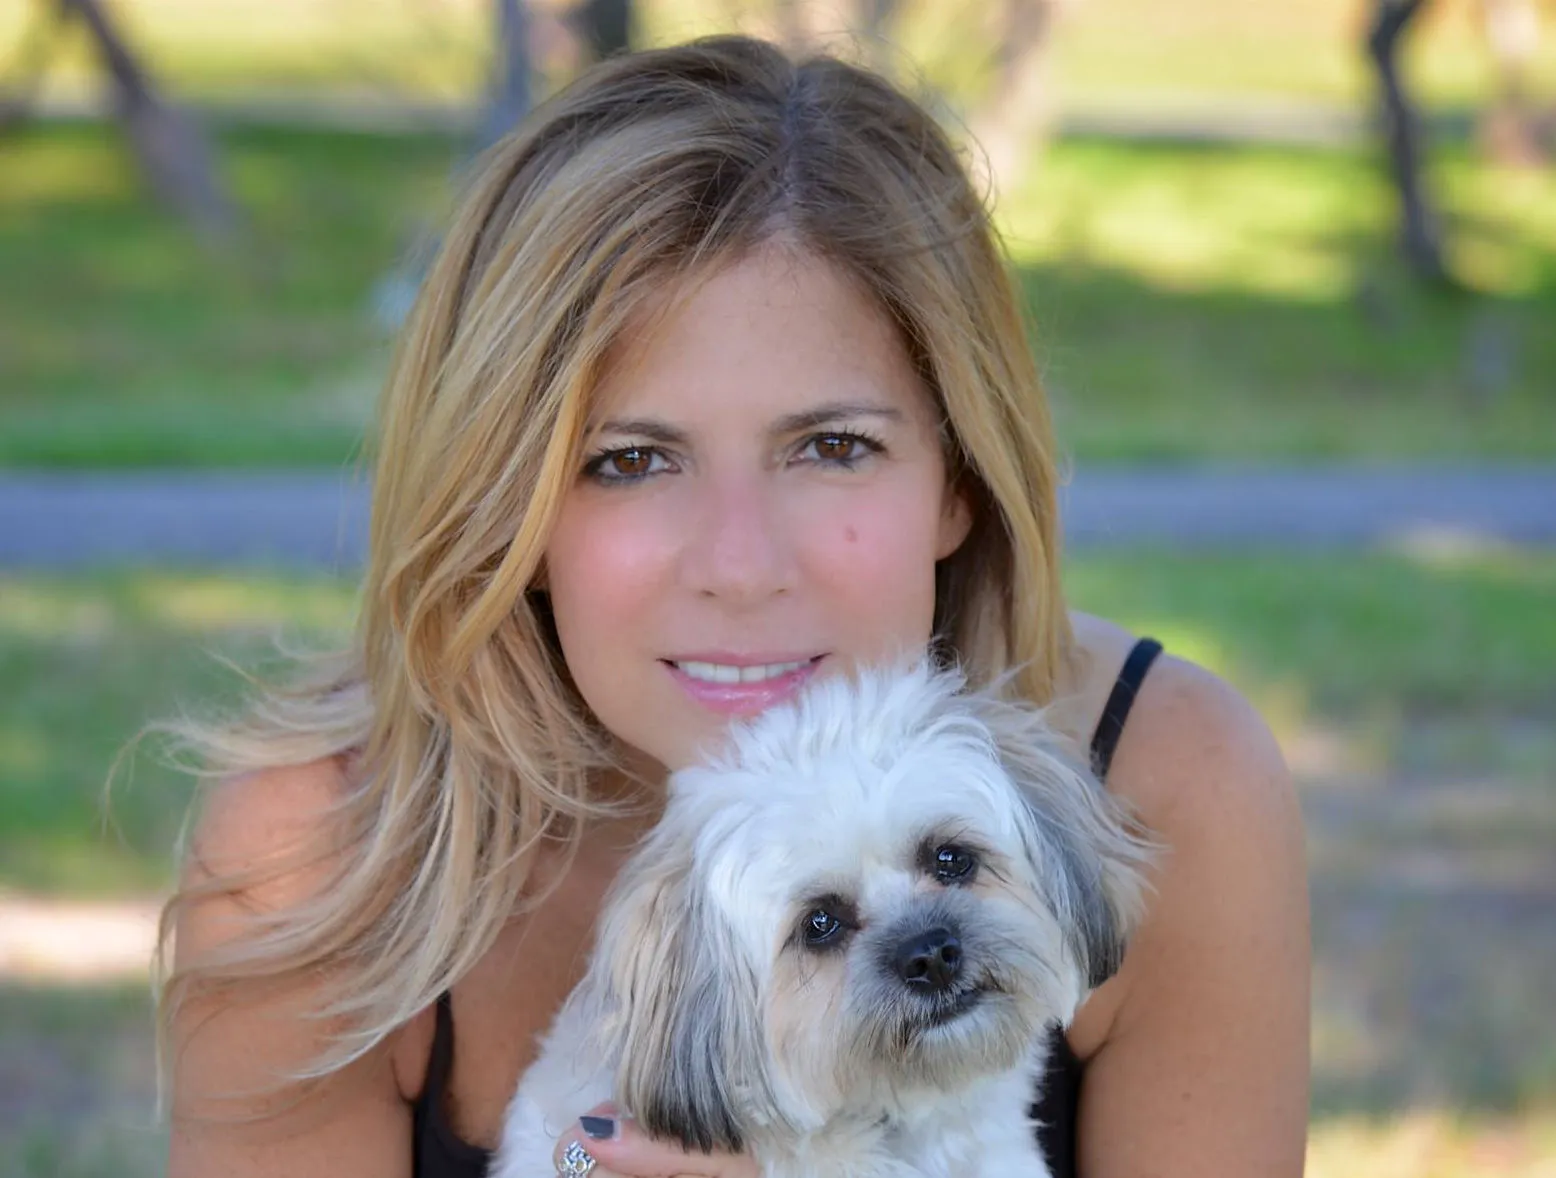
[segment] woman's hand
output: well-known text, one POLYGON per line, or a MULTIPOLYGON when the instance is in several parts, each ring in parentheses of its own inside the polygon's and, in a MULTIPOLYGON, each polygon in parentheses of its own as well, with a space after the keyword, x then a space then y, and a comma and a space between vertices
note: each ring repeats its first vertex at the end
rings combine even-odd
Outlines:
POLYGON ((588 1178, 680 1178, 685 1175, 700 1178, 757 1178, 758 1170, 754 1161, 745 1155, 687 1152, 672 1144, 651 1139, 629 1118, 624 1118, 612 1104, 594 1108, 559 1139, 554 1157, 559 1166, 564 1152, 573 1144, 581 1146, 596 1162, 588 1178))

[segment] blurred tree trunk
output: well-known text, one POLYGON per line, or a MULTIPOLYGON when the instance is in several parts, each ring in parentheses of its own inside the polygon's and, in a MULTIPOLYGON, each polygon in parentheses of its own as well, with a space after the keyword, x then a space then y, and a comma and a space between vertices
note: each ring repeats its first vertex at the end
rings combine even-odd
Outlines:
MULTIPOLYGON (((770 6, 771 35, 793 56, 800 57, 828 49, 837 50, 839 41, 852 34, 856 37, 861 56, 877 68, 889 71, 890 63, 885 52, 884 35, 898 8, 898 0, 849 0, 837 6, 808 0, 776 0, 770 6)), ((731 28, 744 26, 745 8, 734 2, 725 5, 725 21, 731 28)))
POLYGON ((560 6, 533 6, 525 0, 494 0, 494 24, 497 41, 493 95, 483 124, 482 147, 494 142, 525 118, 535 100, 537 59, 550 60, 554 70, 560 56, 564 75, 630 48, 633 11, 631 0, 573 0, 560 6))
POLYGON ((585 44, 589 60, 598 61, 618 53, 626 52, 630 47, 633 10, 631 0, 581 0, 572 7, 571 21, 585 44))
POLYGON ((1498 162, 1520 165, 1537 165, 1545 161, 1547 151, 1538 124, 1539 120, 1529 88, 1530 67, 1539 45, 1540 17, 1535 0, 1481 0, 1484 33, 1495 64, 1497 94, 1481 119, 1480 135, 1485 151, 1498 162))
POLYGON ((1020 179, 1021 168, 1035 144, 1045 137, 1049 111, 1051 29, 1057 5, 1054 0, 1004 0, 995 34, 991 88, 970 121, 973 133, 986 154, 990 173, 997 192, 1008 193, 1020 179))
POLYGON ((161 98, 150 78, 120 34, 100 0, 59 0, 61 14, 78 19, 85 25, 111 80, 116 111, 139 161, 156 193, 209 240, 222 241, 230 238, 237 222, 234 208, 217 181, 211 153, 194 121, 161 98))
POLYGON ((1433 285, 1454 286, 1444 259, 1439 226, 1422 179, 1422 141, 1419 118, 1399 73, 1399 41, 1424 6, 1424 0, 1376 0, 1367 40, 1367 50, 1378 74, 1383 125, 1392 177, 1400 199, 1401 244, 1407 263, 1418 278, 1433 285))
POLYGON ((894 18, 898 7, 897 0, 858 0, 855 10, 854 26, 858 31, 866 59, 873 68, 888 74, 893 71, 886 39, 887 29, 894 18))
POLYGON ((480 134, 480 148, 490 146, 520 122, 533 105, 533 89, 529 15, 526 0, 496 0, 494 13, 496 44, 494 58, 492 91, 480 134))

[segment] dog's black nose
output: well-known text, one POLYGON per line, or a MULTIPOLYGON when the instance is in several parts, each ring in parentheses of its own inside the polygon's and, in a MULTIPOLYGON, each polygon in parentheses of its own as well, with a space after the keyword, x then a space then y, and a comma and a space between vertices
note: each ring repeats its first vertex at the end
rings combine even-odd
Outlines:
POLYGON ((958 975, 962 959, 962 950, 959 940, 951 931, 943 927, 938 927, 905 939, 897 948, 896 963, 900 976, 908 985, 929 990, 939 990, 948 987, 958 975))

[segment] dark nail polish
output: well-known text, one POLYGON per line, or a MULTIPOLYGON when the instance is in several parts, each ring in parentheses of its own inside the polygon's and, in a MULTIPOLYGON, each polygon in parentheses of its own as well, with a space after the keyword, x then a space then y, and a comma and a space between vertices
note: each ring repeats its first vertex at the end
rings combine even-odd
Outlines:
POLYGON ((613 1118, 594 1116, 581 1116, 580 1124, 585 1134, 593 1140, 607 1140, 614 1137, 616 1129, 616 1123, 613 1118))

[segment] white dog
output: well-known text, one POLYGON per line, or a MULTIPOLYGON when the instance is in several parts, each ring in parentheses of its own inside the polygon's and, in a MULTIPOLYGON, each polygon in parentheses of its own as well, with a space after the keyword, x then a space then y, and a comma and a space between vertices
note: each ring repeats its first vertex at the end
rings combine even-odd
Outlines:
POLYGON ((1115 967, 1141 894, 1141 870, 1150 854, 1091 776, 1068 758, 1039 711, 964 690, 960 677, 919 664, 907 670, 820 681, 795 701, 732 730, 728 750, 711 764, 674 774, 664 817, 624 868, 605 904, 594 957, 518 1087, 491 1173, 497 1178, 532 1178, 549 1172, 555 1140, 582 1112, 613 1099, 649 1133, 695 1149, 750 1152, 769 1178, 964 1178, 975 1174, 1047 1176, 1029 1114, 1044 1063, 1044 1028, 1068 1022, 1093 981, 1115 967))

